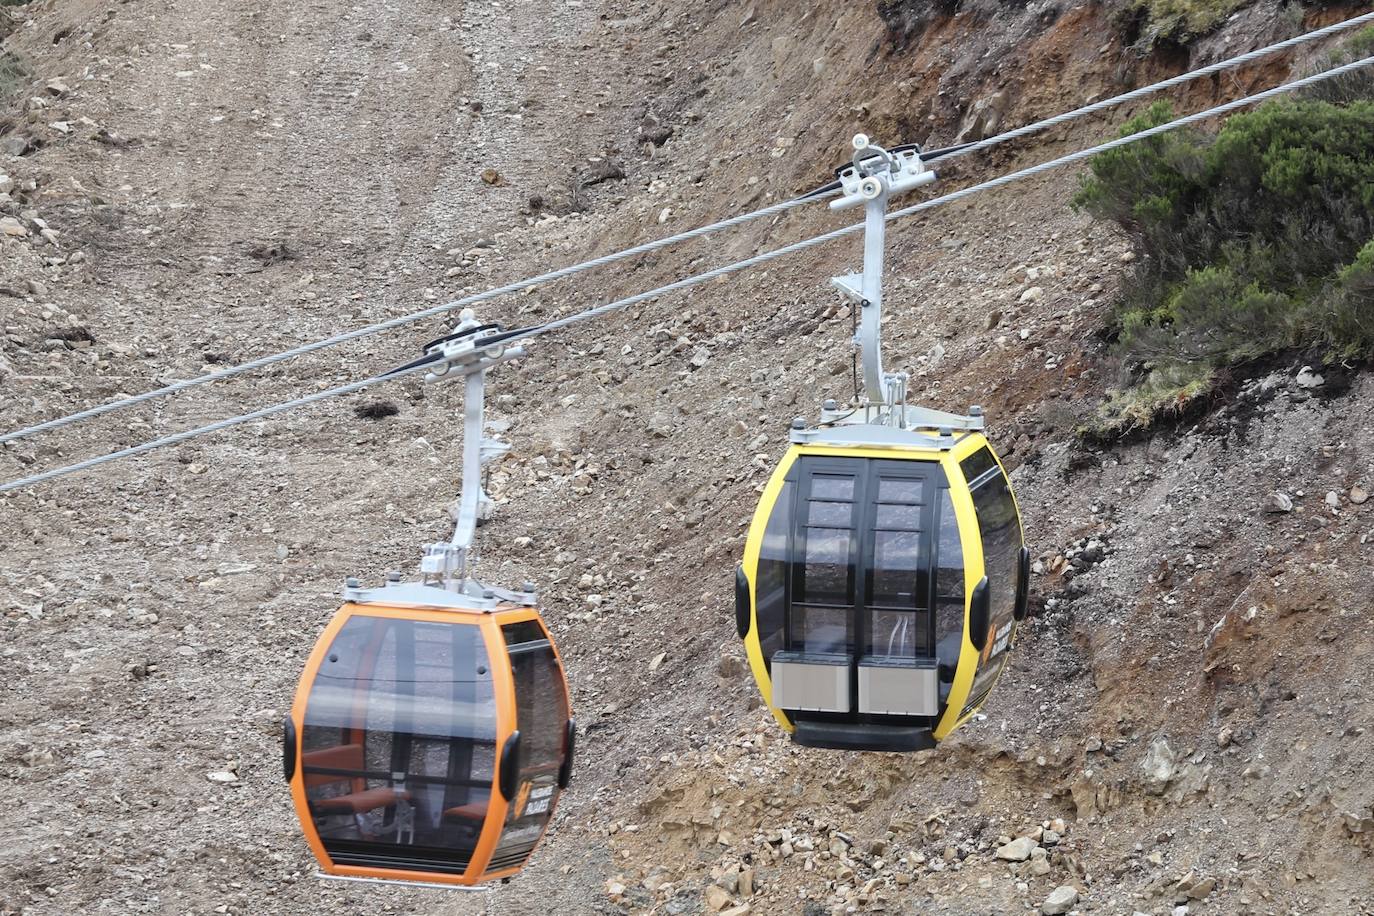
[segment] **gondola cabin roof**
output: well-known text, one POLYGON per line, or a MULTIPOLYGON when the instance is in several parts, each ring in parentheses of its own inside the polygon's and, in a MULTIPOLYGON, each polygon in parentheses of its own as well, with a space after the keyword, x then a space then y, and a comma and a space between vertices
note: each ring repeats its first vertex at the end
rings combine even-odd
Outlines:
POLYGON ((985 426, 981 408, 974 406, 967 416, 910 406, 899 412, 889 409, 885 422, 878 423, 876 408, 837 409, 828 402, 817 426, 807 428, 801 420, 794 421, 789 440, 795 445, 832 446, 847 449, 869 448, 880 449, 921 450, 931 452, 933 457, 955 448, 971 434, 981 434, 985 426))

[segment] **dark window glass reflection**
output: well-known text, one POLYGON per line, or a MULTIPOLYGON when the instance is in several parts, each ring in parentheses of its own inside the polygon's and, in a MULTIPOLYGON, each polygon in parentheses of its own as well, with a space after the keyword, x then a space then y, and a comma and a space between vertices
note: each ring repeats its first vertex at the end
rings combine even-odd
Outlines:
POLYGON ((792 527, 792 503, 795 487, 790 479, 783 484, 777 501, 765 527, 754 586, 756 624, 758 628, 761 651, 766 663, 770 664, 773 653, 783 648, 783 638, 787 596, 786 582, 792 527))
POLYGON ((350 618, 332 641, 310 691, 304 716, 302 768, 308 804, 324 846, 337 863, 405 867, 427 862, 442 870, 462 872, 475 848, 490 797, 496 728, 490 667, 482 635, 476 625, 421 622, 357 615, 350 618))
POLYGON ((950 501, 949 489, 941 488, 937 503, 936 578, 936 649, 941 679, 952 682, 962 645, 965 609, 965 574, 963 549, 956 516, 950 501))

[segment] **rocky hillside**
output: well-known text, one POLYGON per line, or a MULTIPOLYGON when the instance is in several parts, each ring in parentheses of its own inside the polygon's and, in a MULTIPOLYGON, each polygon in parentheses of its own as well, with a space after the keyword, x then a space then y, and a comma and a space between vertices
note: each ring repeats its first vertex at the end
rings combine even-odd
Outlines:
MULTIPOLYGON (((1123 442, 1089 447, 1075 433, 1118 378, 1106 339, 1108 306, 1132 277, 1128 241, 1067 207, 1078 177, 1062 173, 940 209, 891 233, 887 351, 924 403, 952 410, 983 403, 1014 476, 1036 562, 1033 617, 986 715, 930 755, 846 755, 791 747, 760 708, 732 630, 729 586, 757 491, 784 445, 788 420, 850 393, 849 321, 825 281, 859 260, 845 242, 547 339, 490 379, 495 418, 515 447, 491 479, 501 513, 481 531, 484 578, 539 583, 567 662, 583 732, 577 778, 539 855, 516 881, 473 895, 317 883, 278 770, 279 726, 305 655, 337 603, 341 578, 415 567, 419 545, 445 535, 458 472, 460 391, 406 382, 0 498, 0 662, 0 912, 9 913, 912 913, 1374 913, 1370 679, 1374 380, 1363 370, 1286 356, 1239 371, 1204 414, 1123 442)), ((0 9, 7 35, 0 64, 0 429, 20 426, 778 200, 823 182, 853 133, 936 144, 975 138, 1359 11, 1257 3, 1186 39, 1109 5, 668 3, 263 0, 40 0, 0 9)), ((401 364, 444 327, 436 322, 315 355, 159 404, 0 448, 5 480, 401 364)), ((482 315, 512 325, 539 321, 840 225, 821 207, 496 303, 482 315)), ((951 166, 945 189, 1105 137, 1132 111, 951 166)), ((1191 86, 1172 97, 1186 110, 1277 82, 1315 60, 1316 49, 1191 86)))

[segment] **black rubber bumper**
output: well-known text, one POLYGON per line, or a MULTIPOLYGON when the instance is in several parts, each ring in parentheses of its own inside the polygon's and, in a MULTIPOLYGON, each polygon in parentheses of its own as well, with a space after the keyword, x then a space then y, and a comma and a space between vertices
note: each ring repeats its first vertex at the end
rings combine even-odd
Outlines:
POLYGON ((792 737, 794 742, 803 746, 826 749, 895 752, 909 752, 933 749, 937 745, 929 728, 909 726, 894 726, 797 721, 792 737))

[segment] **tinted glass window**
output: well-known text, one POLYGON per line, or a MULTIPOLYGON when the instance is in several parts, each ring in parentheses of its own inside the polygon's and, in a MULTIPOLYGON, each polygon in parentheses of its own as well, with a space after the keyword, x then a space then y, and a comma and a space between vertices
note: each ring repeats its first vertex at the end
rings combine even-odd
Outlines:
POLYGON ((852 604, 854 587, 854 552, 855 476, 826 473, 815 473, 809 476, 810 487, 804 511, 801 550, 800 581, 796 600, 807 603, 836 604, 852 604))
POLYGON ((950 501, 949 489, 941 488, 937 502, 936 575, 936 650, 942 681, 952 681, 962 645, 965 609, 965 574, 963 549, 956 516, 950 501))
POLYGON ((989 448, 983 447, 966 458, 960 464, 960 468, 970 486, 974 485, 983 474, 998 465, 989 448))
POLYGON ((754 585, 756 623, 762 655, 766 665, 770 665, 773 653, 783 648, 783 636, 787 597, 787 565, 792 526, 792 503, 795 489, 793 480, 785 481, 765 527, 754 585))
POLYGON ((501 871, 521 864, 536 844, 551 814, 559 793, 557 775, 564 758, 569 706, 563 674, 552 646, 539 626, 531 621, 503 626, 508 642, 517 703, 517 728, 520 733, 519 779, 515 798, 511 800, 501 838, 486 871, 501 871), (539 638, 528 642, 516 642, 517 638, 535 636, 539 638))
POLYGON ((521 734, 522 769, 537 768, 556 768, 562 763, 565 726, 568 716, 568 706, 562 673, 551 644, 542 635, 538 641, 512 645, 510 653, 517 703, 517 728, 521 734))
POLYGON ((794 606, 792 643, 794 648, 811 653, 846 653, 852 643, 851 621, 852 607, 829 607, 805 605, 794 606))
POLYGON ((870 484, 871 526, 867 579, 866 652, 873 656, 909 658, 928 655, 930 642, 928 548, 924 531, 926 478, 911 475, 909 467, 897 472, 895 462, 875 462, 869 466, 876 470, 877 479, 870 484))
POLYGON ((996 473, 985 476, 983 480, 972 492, 983 547, 985 568, 990 598, 990 633, 970 696, 970 705, 976 705, 990 688, 1007 657, 1013 621, 1018 568, 1018 557, 1022 542, 1018 515, 1008 481, 999 468, 996 473))
POLYGON ((810 498, 814 500, 835 500, 852 502, 854 498, 854 487, 855 483, 853 475, 840 475, 817 473, 812 477, 810 498))
POLYGON ((495 714, 490 666, 481 631, 476 625, 421 622, 357 615, 350 618, 329 646, 308 696, 303 726, 301 770, 313 824, 331 857, 339 864, 370 864, 381 867, 413 867, 455 872, 465 871, 485 819, 494 771, 495 714))

